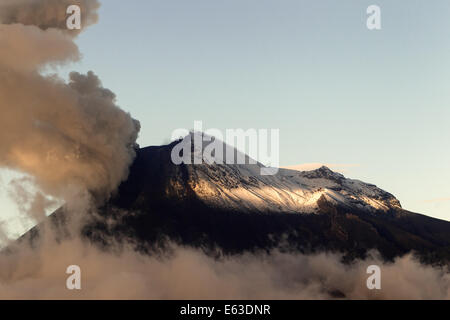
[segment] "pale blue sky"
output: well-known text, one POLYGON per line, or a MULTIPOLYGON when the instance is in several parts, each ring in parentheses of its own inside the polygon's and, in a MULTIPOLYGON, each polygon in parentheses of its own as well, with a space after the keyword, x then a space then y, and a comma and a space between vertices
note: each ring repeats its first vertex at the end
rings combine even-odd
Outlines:
POLYGON ((106 86, 117 94, 119 105, 141 121, 142 131, 139 142, 142 146, 160 144, 167 141, 175 128, 191 128, 195 120, 202 120, 206 128, 280 128, 280 161, 282 166, 314 162, 341 164, 359 164, 345 171, 346 176, 373 183, 394 194, 406 209, 450 220, 450 127, 450 4, 449 0, 421 1, 307 0, 105 0, 100 11, 100 22, 83 33, 77 41, 83 54, 83 61, 62 70, 61 74, 66 75, 69 70, 95 71, 106 86), (381 6, 382 31, 369 31, 366 27, 366 9, 371 3, 381 6))

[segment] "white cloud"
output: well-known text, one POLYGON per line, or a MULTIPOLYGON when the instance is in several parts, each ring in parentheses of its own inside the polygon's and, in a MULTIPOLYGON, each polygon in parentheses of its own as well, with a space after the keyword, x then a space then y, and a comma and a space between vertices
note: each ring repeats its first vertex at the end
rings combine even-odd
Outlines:
POLYGON ((446 202, 450 201, 450 197, 445 197, 441 198, 436 198, 432 199, 424 200, 424 202, 429 203, 431 203, 446 202))

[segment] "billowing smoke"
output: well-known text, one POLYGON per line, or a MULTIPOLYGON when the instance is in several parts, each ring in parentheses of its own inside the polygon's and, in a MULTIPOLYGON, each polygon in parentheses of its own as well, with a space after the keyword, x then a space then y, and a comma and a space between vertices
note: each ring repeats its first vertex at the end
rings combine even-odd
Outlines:
POLYGON ((0 0, 0 23, 5 24, 19 24, 36 26, 44 30, 54 28, 64 30, 66 26, 66 10, 71 5, 78 5, 81 10, 81 20, 83 26, 87 26, 97 22, 98 16, 96 11, 100 5, 97 0, 0 0))
POLYGON ((54 75, 44 75, 42 71, 49 67, 75 61, 81 56, 73 39, 78 33, 66 29, 66 10, 69 5, 78 4, 81 8, 82 26, 84 27, 97 21, 97 10, 99 3, 95 0, 0 0, 0 41, 2 49, 0 54, 0 166, 27 174, 43 193, 65 200, 81 190, 87 191, 98 199, 105 200, 127 176, 129 167, 135 155, 136 141, 140 127, 139 123, 116 105, 114 93, 103 87, 98 77, 92 71, 87 74, 71 73, 68 83, 54 75))
POLYGON ((23 177, 12 180, 10 183, 8 191, 9 195, 18 205, 19 211, 24 219, 32 218, 35 221, 41 221, 45 219, 47 209, 53 207, 56 209, 59 204, 58 201, 47 196, 35 188, 33 180, 28 177, 23 177))

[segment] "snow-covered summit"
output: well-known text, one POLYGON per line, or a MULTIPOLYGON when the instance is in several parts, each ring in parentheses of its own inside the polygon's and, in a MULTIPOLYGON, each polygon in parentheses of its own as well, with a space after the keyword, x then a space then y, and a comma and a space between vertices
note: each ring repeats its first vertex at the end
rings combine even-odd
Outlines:
MULTIPOLYGON (((302 213, 316 213, 320 211, 319 200, 326 201, 332 205, 352 209, 356 209, 371 212, 385 212, 391 209, 397 209, 401 208, 400 202, 391 194, 371 184, 347 178, 343 175, 335 172, 324 166, 318 169, 309 171, 300 171, 285 169, 279 169, 275 175, 260 175, 262 164, 231 164, 204 163, 186 165, 187 171, 183 179, 190 187, 197 197, 209 205, 216 207, 252 212, 279 212, 302 213)), ((184 184, 178 184, 174 181, 175 190, 177 184, 181 189, 184 184)))
POLYGON ((321 168, 316 170, 303 172, 284 169, 280 169, 276 175, 270 176, 259 175, 252 165, 231 165, 204 164, 188 166, 189 178, 188 182, 197 196, 208 204, 220 207, 251 211, 272 212, 312 213, 319 212, 318 199, 323 199, 334 205, 365 210, 370 212, 385 211, 396 208, 401 208, 400 202, 392 195, 373 185, 356 180, 348 179, 342 175, 334 172, 327 168, 321 168))

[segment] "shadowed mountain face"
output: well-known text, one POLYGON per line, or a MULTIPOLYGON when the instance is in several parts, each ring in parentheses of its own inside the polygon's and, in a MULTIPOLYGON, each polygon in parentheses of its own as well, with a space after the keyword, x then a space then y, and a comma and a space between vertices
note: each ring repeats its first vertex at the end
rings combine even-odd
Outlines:
MULTIPOLYGON (((345 259, 364 258, 369 250, 377 249, 387 261, 411 251, 417 252, 423 262, 445 264, 450 263, 450 223, 403 210, 395 197, 373 185, 349 179, 324 167, 317 170, 305 172, 281 170, 274 176, 260 176, 255 169, 261 164, 223 165, 212 164, 190 165, 174 165, 171 160, 172 145, 143 148, 138 151, 127 181, 123 182, 115 196, 88 220, 82 231, 84 237, 107 250, 111 243, 130 242, 140 251, 150 253, 155 249, 161 249, 167 239, 180 244, 198 247, 210 254, 224 253, 229 254, 259 250, 270 250, 276 247, 283 250, 307 253, 323 251, 343 252, 345 259)), ((64 236, 64 221, 67 217, 62 209, 50 216, 51 225, 58 225, 59 235, 64 236)), ((40 231, 38 226, 25 235, 24 239, 37 239, 40 231)))

